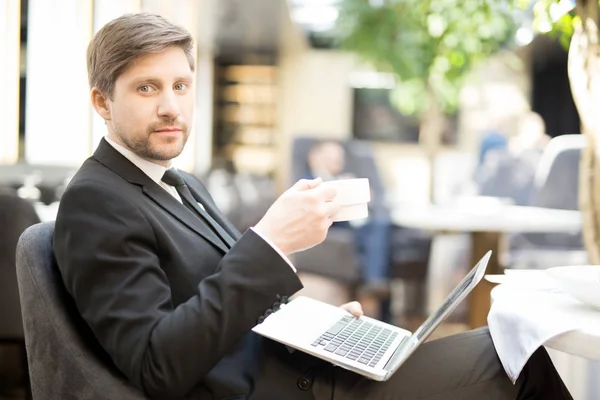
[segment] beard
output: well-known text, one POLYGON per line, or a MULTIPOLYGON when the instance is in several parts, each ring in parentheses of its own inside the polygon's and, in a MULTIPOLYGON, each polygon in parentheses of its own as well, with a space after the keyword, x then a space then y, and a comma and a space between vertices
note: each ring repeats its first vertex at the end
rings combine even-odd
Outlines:
POLYGON ((115 134, 125 145, 130 150, 137 155, 147 160, 164 161, 168 161, 180 155, 183 150, 189 136, 189 130, 187 125, 183 123, 178 123, 173 119, 164 119, 158 122, 150 124, 143 132, 137 132, 132 135, 123 134, 124 130, 120 129, 116 124, 112 127, 115 134), (167 127, 176 127, 181 130, 181 135, 174 137, 160 137, 161 134, 154 132, 167 127), (153 137, 159 139, 153 143, 153 137))

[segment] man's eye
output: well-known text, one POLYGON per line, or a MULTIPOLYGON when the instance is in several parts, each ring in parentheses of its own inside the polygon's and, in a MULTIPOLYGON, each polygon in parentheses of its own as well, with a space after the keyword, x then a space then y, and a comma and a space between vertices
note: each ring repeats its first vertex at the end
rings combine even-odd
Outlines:
POLYGON ((179 83, 175 85, 175 89, 178 90, 185 90, 187 88, 187 84, 183 83, 179 83))
POLYGON ((139 87, 138 90, 144 93, 148 93, 152 91, 152 87, 149 85, 143 85, 139 87))

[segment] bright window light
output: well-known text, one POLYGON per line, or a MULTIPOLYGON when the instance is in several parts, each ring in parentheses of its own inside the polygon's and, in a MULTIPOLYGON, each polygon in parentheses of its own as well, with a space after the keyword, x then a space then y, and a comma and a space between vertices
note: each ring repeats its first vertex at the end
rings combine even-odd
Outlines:
POLYGON ((336 7, 328 5, 304 5, 292 9, 291 12, 292 19, 297 23, 303 25, 316 26, 333 25, 337 19, 339 13, 336 7))
POLYGON ((545 33, 550 32, 552 29, 552 24, 547 20, 543 20, 545 21, 540 21, 538 25, 538 28, 540 32, 545 33))
POLYGON ((395 79, 392 74, 376 72, 367 71, 365 72, 354 72, 349 75, 350 86, 354 88, 386 89, 393 89, 395 86, 395 79))
POLYGON ((20 32, 20 9, 18 0, 10 0, 0 5, 0 51, 0 104, 0 164, 5 163, 9 164, 17 161, 18 145, 19 70, 20 32))
POLYGON ((575 6, 575 0, 562 0, 557 3, 553 3, 550 7, 550 16, 553 22, 557 21, 559 19, 564 15, 570 12, 575 6))
POLYGON ((532 42, 534 37, 534 33, 533 33, 532 29, 526 27, 522 27, 517 30, 515 37, 515 40, 518 46, 525 46, 532 42))
POLYGON ((339 0, 288 0, 291 5, 296 6, 328 6, 333 5, 339 2, 339 0))
POLYGON ((93 14, 92 0, 63 0, 50 2, 45 0, 29 0, 27 63, 26 116, 25 157, 30 164, 67 165, 77 166, 91 154, 91 112, 89 104, 89 92, 86 63, 86 50, 92 34, 93 14))

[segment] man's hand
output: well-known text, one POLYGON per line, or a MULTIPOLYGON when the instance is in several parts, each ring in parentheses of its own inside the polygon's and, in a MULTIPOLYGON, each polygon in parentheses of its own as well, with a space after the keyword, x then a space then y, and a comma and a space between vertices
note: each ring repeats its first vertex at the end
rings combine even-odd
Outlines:
POLYGON ((357 301, 353 301, 339 306, 343 309, 349 312, 354 316, 356 317, 360 317, 364 315, 361 304, 357 301))
POLYGON ((335 189, 322 185, 322 180, 318 178, 313 180, 301 180, 281 195, 269 209, 265 215, 255 226, 254 230, 277 246, 283 253, 287 255, 310 248, 320 243, 324 240, 333 221, 333 217, 340 208, 340 206, 331 202, 336 195, 335 189))

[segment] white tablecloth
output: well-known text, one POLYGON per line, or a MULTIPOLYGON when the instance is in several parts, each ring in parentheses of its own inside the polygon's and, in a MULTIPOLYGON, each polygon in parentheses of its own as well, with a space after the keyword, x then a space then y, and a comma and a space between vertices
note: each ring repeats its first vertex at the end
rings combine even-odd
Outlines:
POLYGON ((600 312, 593 309, 573 298, 554 286, 545 283, 539 286, 523 284, 521 285, 503 284, 492 290, 492 306, 488 318, 489 329, 499 357, 509 377, 515 382, 528 359, 539 347, 543 345, 583 357, 600 360, 600 312))
POLYGON ((401 226, 438 231, 467 232, 570 232, 580 232, 582 224, 581 212, 577 211, 506 205, 497 205, 493 207, 482 207, 458 205, 428 205, 414 206, 406 205, 394 207, 392 211, 392 219, 394 223, 401 226))

